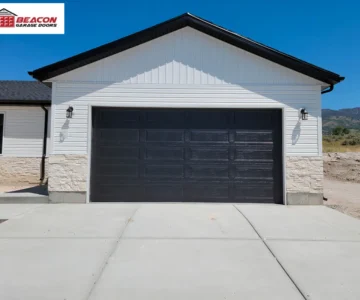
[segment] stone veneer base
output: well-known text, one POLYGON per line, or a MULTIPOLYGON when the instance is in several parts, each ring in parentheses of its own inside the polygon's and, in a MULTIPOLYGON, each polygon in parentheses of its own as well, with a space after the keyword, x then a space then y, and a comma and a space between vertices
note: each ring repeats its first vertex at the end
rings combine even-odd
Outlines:
MULTIPOLYGON (((39 184, 41 175, 41 157, 14 157, 0 156, 0 184, 39 184)), ((48 166, 46 158, 45 172, 47 173, 48 166)), ((45 174, 45 181, 47 177, 47 174, 45 174)))

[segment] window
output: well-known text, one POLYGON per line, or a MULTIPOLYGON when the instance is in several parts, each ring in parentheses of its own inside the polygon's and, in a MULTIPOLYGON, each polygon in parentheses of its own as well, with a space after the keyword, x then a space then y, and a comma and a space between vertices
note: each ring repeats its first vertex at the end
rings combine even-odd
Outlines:
POLYGON ((4 123, 4 114, 0 114, 0 154, 2 154, 3 146, 3 139, 4 123))

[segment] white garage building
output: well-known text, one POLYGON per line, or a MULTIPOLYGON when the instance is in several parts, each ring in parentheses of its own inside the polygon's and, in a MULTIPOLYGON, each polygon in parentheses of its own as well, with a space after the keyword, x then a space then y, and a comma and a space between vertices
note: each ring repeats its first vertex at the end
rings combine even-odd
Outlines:
POLYGON ((241 36, 190 14, 185 14, 145 30, 45 67, 29 72, 36 80, 52 83, 51 136, 49 167, 49 194, 52 202, 136 201, 251 202, 293 204, 321 204, 323 195, 321 94, 332 90, 334 85, 345 78, 241 36))

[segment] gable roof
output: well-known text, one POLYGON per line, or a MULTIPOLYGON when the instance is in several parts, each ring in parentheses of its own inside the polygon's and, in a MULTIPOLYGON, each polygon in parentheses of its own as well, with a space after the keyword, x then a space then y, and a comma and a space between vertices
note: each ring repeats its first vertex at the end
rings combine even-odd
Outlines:
POLYGON ((34 105, 44 105, 51 104, 51 88, 44 84, 40 82, 36 81, 0 81, 0 104, 13 105, 31 104, 34 105))
POLYGON ((188 26, 213 37, 278 64, 323 82, 333 85, 345 79, 337 74, 301 60, 272 48, 237 34, 191 14, 187 13, 154 26, 101 46, 60 61, 27 73, 34 78, 41 81, 57 76, 102 59, 147 42, 154 39, 188 26))

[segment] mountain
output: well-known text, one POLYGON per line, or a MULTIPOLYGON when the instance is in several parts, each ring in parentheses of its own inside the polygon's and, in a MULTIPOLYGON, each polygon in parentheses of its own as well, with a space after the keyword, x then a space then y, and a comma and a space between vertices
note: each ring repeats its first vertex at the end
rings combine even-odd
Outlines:
POLYGON ((349 108, 337 110, 326 109, 322 109, 323 134, 324 133, 330 133, 332 129, 338 126, 342 126, 351 129, 356 129, 360 130, 360 106, 355 108, 349 108))

